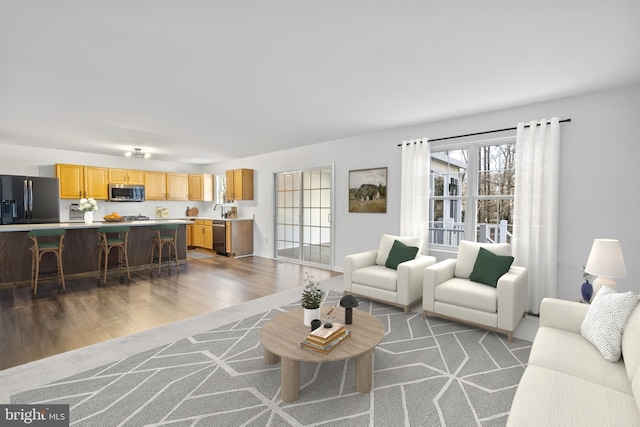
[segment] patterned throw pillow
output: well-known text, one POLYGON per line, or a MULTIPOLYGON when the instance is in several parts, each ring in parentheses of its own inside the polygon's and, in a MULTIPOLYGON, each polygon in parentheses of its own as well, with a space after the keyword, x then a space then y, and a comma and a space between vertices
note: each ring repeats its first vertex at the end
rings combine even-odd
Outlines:
POLYGON ((618 361, 621 356, 621 345, 624 328, 630 316, 638 302, 638 297, 634 292, 618 293, 608 286, 603 286, 598 292, 592 302, 581 326, 581 335, 598 348, 602 355, 607 361, 614 362, 618 361))

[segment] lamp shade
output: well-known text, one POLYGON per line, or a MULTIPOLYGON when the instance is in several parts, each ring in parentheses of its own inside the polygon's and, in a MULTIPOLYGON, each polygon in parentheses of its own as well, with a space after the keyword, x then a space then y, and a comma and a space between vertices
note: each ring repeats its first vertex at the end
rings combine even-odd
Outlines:
POLYGON ((626 268, 620 244, 618 240, 610 239, 595 239, 592 246, 585 268, 585 272, 594 275, 609 278, 622 278, 627 276, 626 268))

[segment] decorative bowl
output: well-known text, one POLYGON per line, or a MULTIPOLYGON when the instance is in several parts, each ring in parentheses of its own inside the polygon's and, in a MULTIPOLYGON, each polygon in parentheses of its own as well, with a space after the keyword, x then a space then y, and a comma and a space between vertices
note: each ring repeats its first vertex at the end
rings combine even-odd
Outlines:
POLYGON ((108 217, 104 217, 104 221, 107 222, 123 222, 124 220, 124 218, 122 217, 118 218, 108 217))

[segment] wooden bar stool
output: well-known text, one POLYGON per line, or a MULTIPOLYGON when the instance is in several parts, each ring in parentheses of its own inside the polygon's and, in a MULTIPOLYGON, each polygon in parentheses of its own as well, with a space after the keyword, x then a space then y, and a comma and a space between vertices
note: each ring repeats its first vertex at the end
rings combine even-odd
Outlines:
POLYGON ((161 224, 150 227, 153 232, 150 265, 150 277, 152 277, 154 260, 158 262, 158 276, 161 272, 163 246, 168 245, 168 272, 171 273, 171 261, 174 260, 179 276, 179 267, 177 261, 177 243, 178 224, 161 224), (158 255, 154 257, 155 249, 158 248, 158 255), (171 253, 171 247, 173 247, 173 256, 171 253))
POLYGON ((38 283, 40 272, 40 263, 44 254, 51 253, 55 255, 57 259, 57 276, 58 282, 62 284, 62 289, 66 289, 62 263, 63 240, 66 233, 65 229, 40 229, 31 231, 26 235, 33 241, 33 245, 30 249, 32 254, 32 263, 31 286, 34 295, 37 294, 38 283))
POLYGON ((110 250, 114 248, 118 248, 118 264, 121 274, 120 282, 123 283, 123 274, 125 267, 127 274, 129 284, 130 282, 130 274, 128 256, 128 238, 130 226, 112 226, 108 227, 102 227, 97 230, 98 236, 98 283, 100 280, 100 276, 103 275, 103 284, 106 284, 110 250))

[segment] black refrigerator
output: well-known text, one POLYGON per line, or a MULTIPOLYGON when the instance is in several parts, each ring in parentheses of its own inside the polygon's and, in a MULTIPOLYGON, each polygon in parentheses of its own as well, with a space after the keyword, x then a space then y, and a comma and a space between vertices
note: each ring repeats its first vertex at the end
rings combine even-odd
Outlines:
POLYGON ((21 224, 60 223, 59 194, 59 178, 0 175, 0 207, 1 211, 0 224, 21 224))

